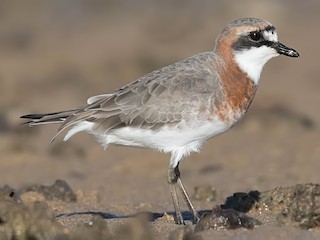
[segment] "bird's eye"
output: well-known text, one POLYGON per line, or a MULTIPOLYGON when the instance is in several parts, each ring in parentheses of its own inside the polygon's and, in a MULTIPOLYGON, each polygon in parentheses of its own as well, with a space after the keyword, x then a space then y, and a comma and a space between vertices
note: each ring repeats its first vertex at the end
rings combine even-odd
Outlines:
POLYGON ((258 41, 262 39, 262 35, 261 32, 251 32, 249 35, 250 39, 254 41, 258 41))

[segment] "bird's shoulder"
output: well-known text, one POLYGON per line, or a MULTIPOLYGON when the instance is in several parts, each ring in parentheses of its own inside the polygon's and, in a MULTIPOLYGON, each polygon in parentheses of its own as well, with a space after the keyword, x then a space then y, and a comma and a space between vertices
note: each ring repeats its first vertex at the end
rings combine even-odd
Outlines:
POLYGON ((139 78, 135 81, 118 89, 111 94, 98 95, 91 98, 91 104, 95 102, 93 100, 99 100, 102 108, 104 100, 108 102, 111 97, 120 104, 124 103, 120 100, 128 100, 124 102, 129 102, 129 96, 135 95, 143 102, 147 102, 151 98, 165 95, 168 97, 174 94, 185 92, 189 94, 191 93, 208 92, 216 90, 220 81, 218 72, 219 70, 217 66, 218 58, 214 52, 204 52, 193 56, 151 72, 139 78))

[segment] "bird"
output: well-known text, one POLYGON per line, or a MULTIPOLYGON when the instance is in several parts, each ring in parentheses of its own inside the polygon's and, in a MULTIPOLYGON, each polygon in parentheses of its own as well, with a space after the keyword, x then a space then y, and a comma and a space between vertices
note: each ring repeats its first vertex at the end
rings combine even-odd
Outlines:
POLYGON ((281 55, 292 57, 299 57, 299 52, 279 42, 276 28, 269 22, 259 18, 249 17, 235 20, 225 26, 217 36, 213 50, 200 53, 159 69, 155 70, 120 88, 111 93, 97 95, 89 98, 84 106, 65 111, 41 114, 29 114, 21 116, 29 126, 56 123, 61 124, 52 141, 63 131, 69 129, 62 140, 66 141, 78 132, 86 132, 95 136, 98 141, 106 148, 111 144, 154 149, 162 152, 171 154, 167 178, 175 212, 175 223, 180 224, 185 224, 180 206, 179 197, 180 193, 192 216, 193 223, 198 222, 200 218, 192 203, 180 176, 179 163, 186 156, 193 152, 199 152, 202 145, 209 139, 225 132, 234 126, 246 113, 255 95, 264 65, 272 58, 281 55))

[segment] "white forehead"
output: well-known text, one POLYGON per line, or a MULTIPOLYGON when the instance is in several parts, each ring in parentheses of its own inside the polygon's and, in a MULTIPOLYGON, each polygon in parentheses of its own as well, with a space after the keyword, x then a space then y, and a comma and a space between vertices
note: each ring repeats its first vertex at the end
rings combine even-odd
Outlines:
POLYGON ((278 36, 276 30, 272 29, 273 30, 266 30, 262 31, 263 36, 264 34, 264 39, 270 41, 274 42, 278 42, 278 36))

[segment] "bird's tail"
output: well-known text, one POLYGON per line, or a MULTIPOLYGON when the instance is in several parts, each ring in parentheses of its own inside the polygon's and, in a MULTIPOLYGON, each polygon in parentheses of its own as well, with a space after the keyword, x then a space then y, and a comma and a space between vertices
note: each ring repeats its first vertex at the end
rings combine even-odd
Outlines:
POLYGON ((47 124, 62 123, 70 116, 79 110, 80 109, 73 109, 71 110, 63 111, 51 113, 37 114, 29 114, 21 116, 20 118, 27 119, 29 119, 27 121, 22 124, 27 124, 30 126, 43 125, 47 124))

